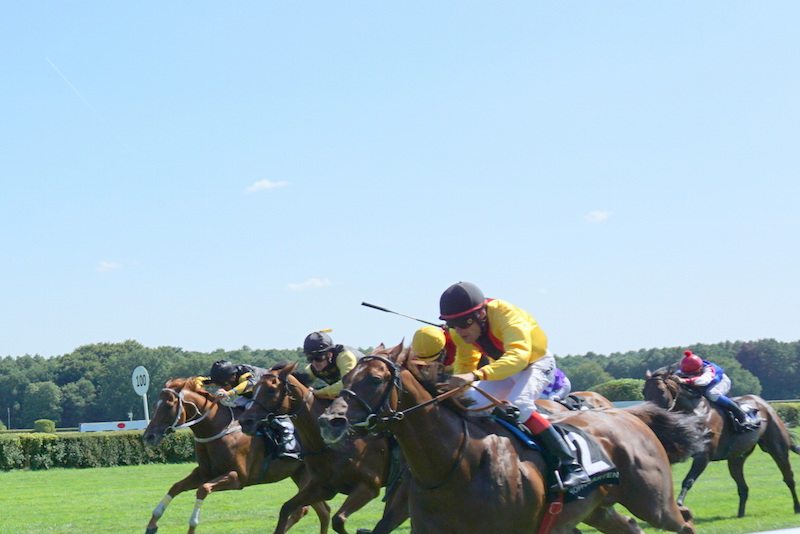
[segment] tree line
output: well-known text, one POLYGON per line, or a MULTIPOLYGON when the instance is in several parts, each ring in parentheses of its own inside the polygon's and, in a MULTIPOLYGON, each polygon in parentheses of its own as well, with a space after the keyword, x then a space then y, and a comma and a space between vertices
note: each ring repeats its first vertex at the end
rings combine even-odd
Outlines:
MULTIPOLYGON (((134 368, 143 364, 150 374, 148 401, 151 405, 163 384, 170 378, 205 374, 215 360, 224 359, 268 368, 282 360, 303 361, 302 350, 252 349, 246 346, 234 351, 217 350, 209 353, 187 351, 174 347, 148 348, 133 340, 120 343, 100 343, 82 346, 65 355, 49 358, 28 355, 0 358, 0 429, 10 421, 12 428, 31 428, 36 419, 52 419, 61 427, 74 427, 83 422, 123 420, 144 418, 143 402, 133 391, 131 375, 134 368)), ((584 390, 612 380, 627 378, 642 379, 647 371, 677 362, 686 348, 721 365, 732 378, 734 395, 753 393, 768 399, 800 399, 800 342, 780 342, 770 339, 749 342, 728 342, 656 349, 644 349, 624 353, 571 355, 557 358, 558 365, 569 376, 575 390, 584 390)))

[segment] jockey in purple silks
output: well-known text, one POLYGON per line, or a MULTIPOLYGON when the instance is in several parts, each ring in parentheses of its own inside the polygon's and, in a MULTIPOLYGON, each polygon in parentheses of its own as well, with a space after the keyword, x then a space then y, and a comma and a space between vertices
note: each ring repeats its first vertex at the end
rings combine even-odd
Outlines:
POLYGON ((553 371, 553 378, 549 385, 543 390, 539 396, 540 399, 544 399, 556 401, 565 399, 571 393, 571 384, 568 378, 562 370, 556 367, 553 371))

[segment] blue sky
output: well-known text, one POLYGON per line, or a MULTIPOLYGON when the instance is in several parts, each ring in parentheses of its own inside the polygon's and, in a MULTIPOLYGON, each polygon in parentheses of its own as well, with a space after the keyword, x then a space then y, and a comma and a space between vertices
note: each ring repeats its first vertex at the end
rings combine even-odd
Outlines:
POLYGON ((433 321, 438 315, 438 295, 454 281, 471 280, 489 295, 519 304, 539 319, 557 355, 766 338, 798 340, 800 197, 798 130, 800 126, 800 4, 793 2, 502 2, 288 2, 192 3, 25 2, 5 5, 0 20, 0 110, 0 294, 0 355, 62 355, 83 344, 134 339, 148 346, 171 345, 190 350, 297 347, 310 330, 332 327, 335 341, 360 347, 409 339, 417 323, 360 306, 363 300, 433 321))

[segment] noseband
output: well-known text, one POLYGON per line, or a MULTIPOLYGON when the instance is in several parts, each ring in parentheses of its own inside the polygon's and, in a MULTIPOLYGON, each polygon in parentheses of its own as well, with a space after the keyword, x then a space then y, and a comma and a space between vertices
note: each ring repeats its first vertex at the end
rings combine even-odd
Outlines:
POLYGON ((170 388, 163 388, 161 393, 166 392, 176 397, 178 402, 178 409, 173 423, 166 428, 165 433, 169 433, 181 429, 190 427, 204 420, 211 411, 202 412, 196 404, 190 401, 184 400, 184 389, 177 392, 170 388), (193 418, 189 419, 185 405, 189 405, 193 407, 195 411, 193 418), (186 414, 184 423, 179 424, 182 414, 186 414))
POLYGON ((398 412, 391 407, 390 400, 392 391, 397 389, 398 399, 402 391, 402 383, 400 379, 400 370, 396 363, 384 357, 376 355, 369 355, 361 358, 358 362, 357 367, 363 363, 375 360, 379 361, 386 365, 389 370, 391 378, 386 387, 376 408, 372 407, 369 403, 349 388, 340 390, 340 396, 357 401, 368 414, 363 421, 350 424, 355 428, 364 428, 371 433, 377 432, 380 426, 391 421, 401 421, 406 413, 402 411, 398 412), (381 416, 382 411, 388 415, 381 416))

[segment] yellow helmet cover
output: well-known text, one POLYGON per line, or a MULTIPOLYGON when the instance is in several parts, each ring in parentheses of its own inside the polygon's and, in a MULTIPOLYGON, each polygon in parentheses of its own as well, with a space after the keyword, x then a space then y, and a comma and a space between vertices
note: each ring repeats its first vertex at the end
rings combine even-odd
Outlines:
POLYGON ((445 335, 442 328, 434 326, 424 326, 415 332, 412 341, 412 349, 417 358, 425 360, 438 357, 441 352, 444 348, 446 342, 445 335))

